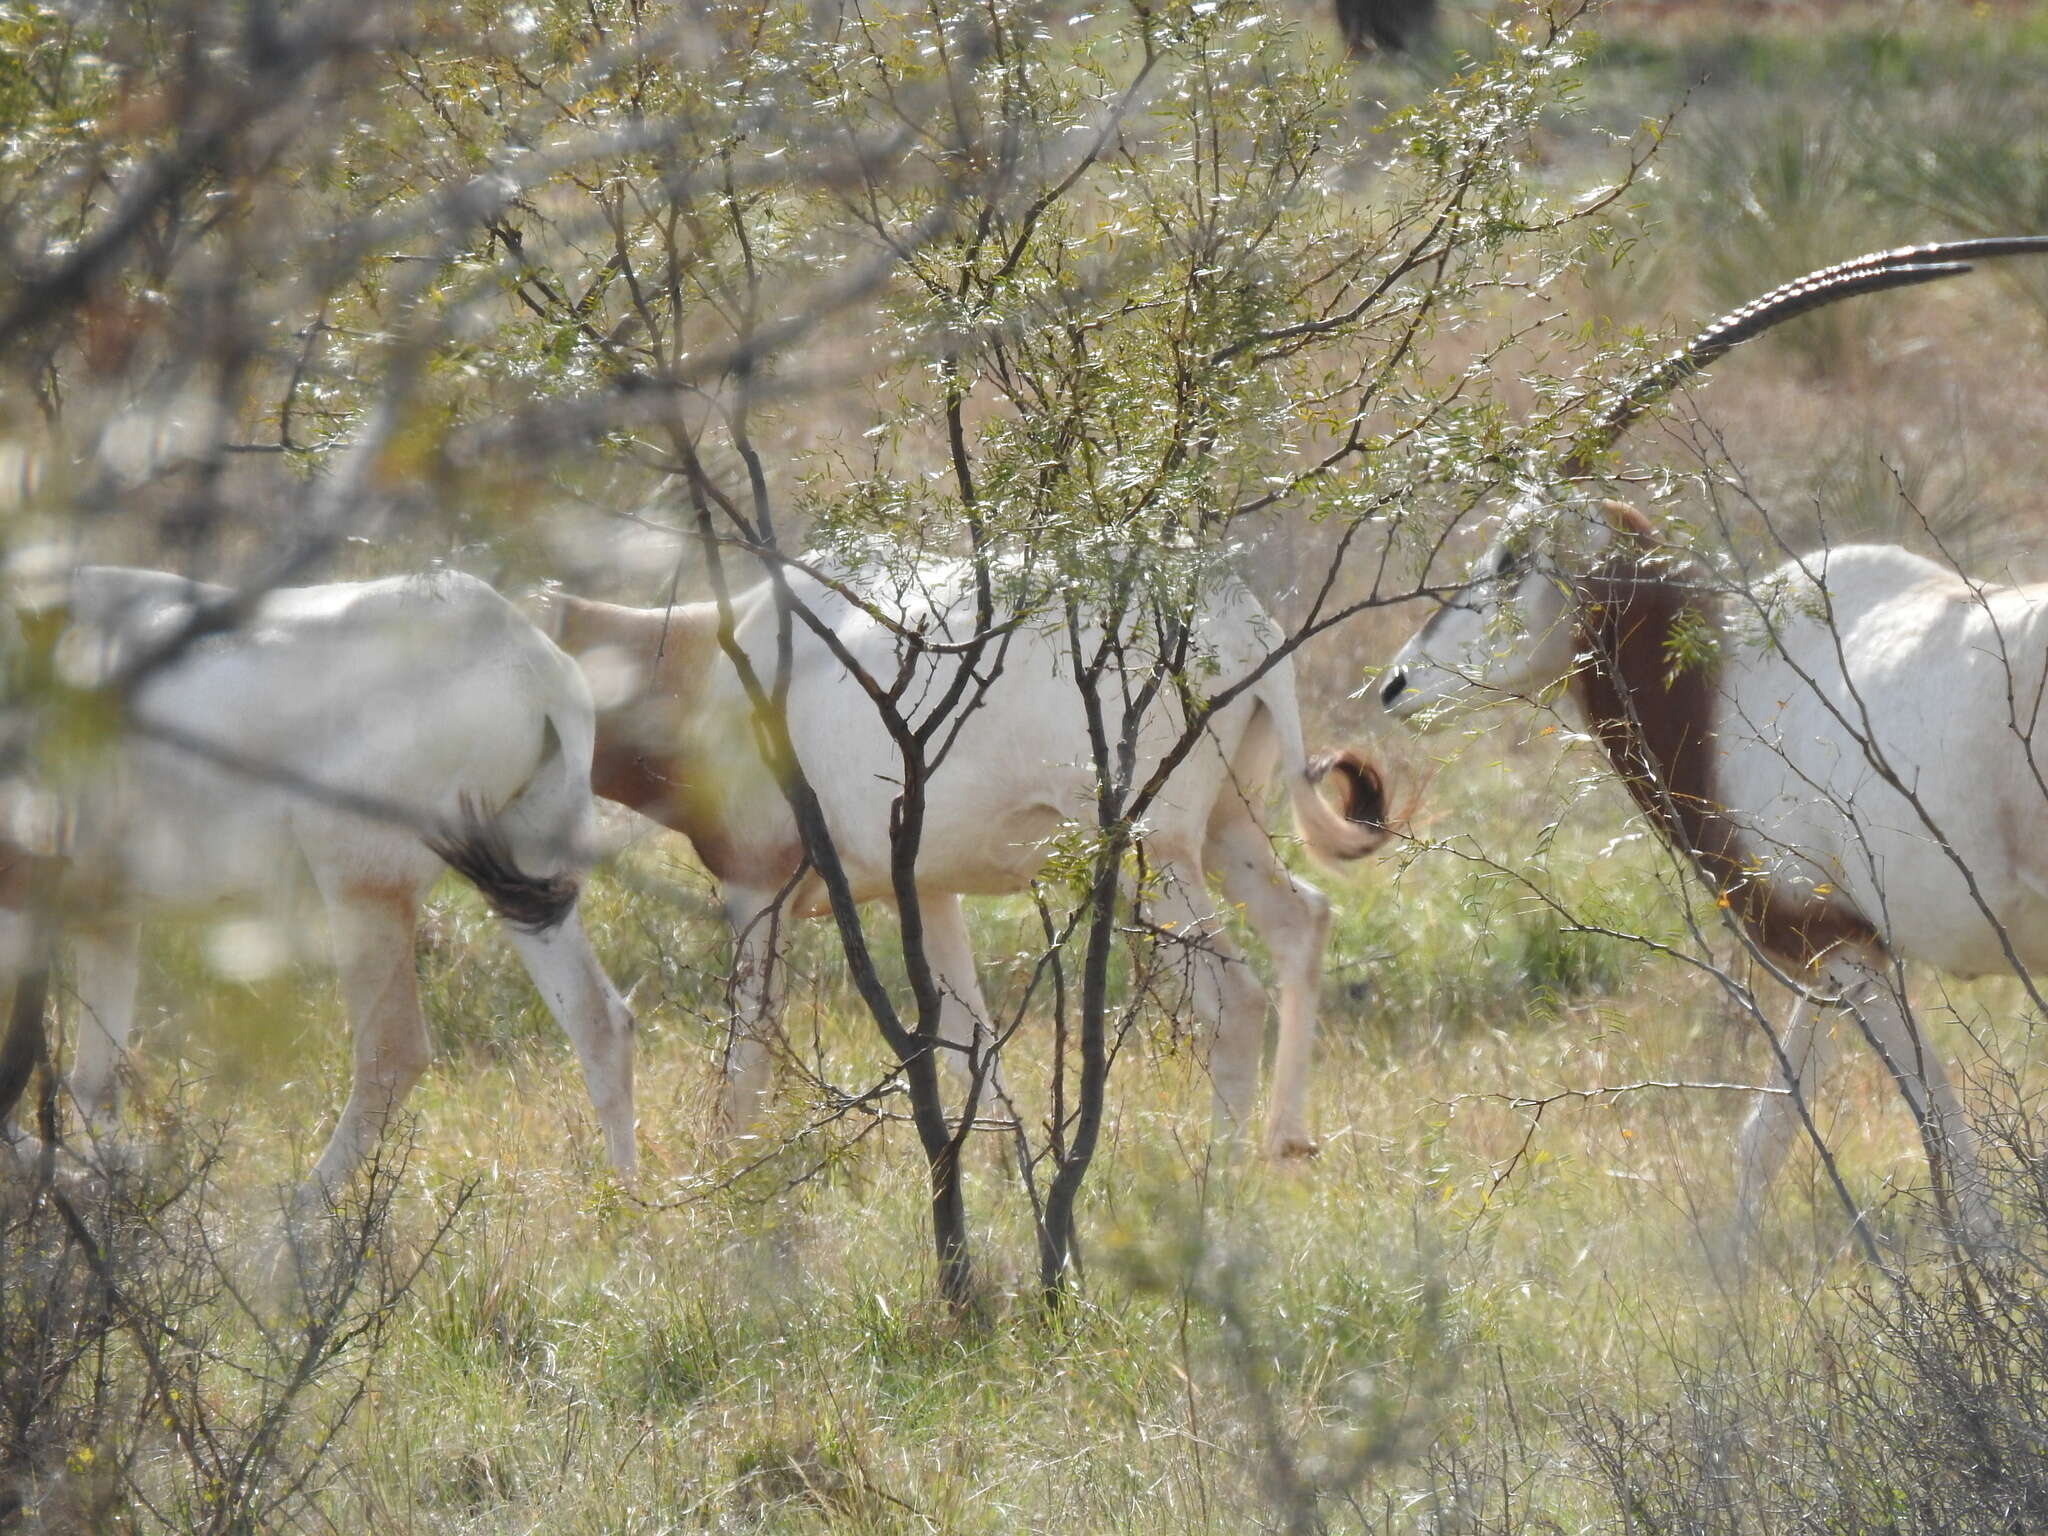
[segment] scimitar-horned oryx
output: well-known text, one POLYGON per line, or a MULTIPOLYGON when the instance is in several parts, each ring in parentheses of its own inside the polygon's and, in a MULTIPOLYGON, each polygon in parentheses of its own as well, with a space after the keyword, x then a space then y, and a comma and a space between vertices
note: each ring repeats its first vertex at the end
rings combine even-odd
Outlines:
MULTIPOLYGON (((1887 974, 1906 956, 1960 976, 2048 969, 2048 790, 2037 748, 2048 657, 2048 587, 1984 585, 1893 545, 1847 545, 1796 558, 1749 586, 1720 581, 1632 506, 1519 505, 1464 582, 1394 657, 1379 691, 1388 712, 1425 728, 1489 699, 1543 697, 1563 687, 1643 811, 1781 968, 1806 987, 1782 1038, 1784 1081, 1801 1095, 1762 1094, 1741 1136, 1738 1220, 1746 1238, 1806 1101, 1828 1030, 1817 1027, 1817 1006, 1844 1004, 1893 1074, 1919 1124, 1933 1167, 1948 1174, 1970 1237, 1996 1229, 1971 1130, 1940 1062, 1924 1047, 1887 974)), ((1884 251, 1811 274, 1720 320, 1628 387, 1560 466, 1559 479, 1580 480, 1651 403, 1739 343, 1812 308, 1858 294, 1967 271, 1966 259, 2048 251, 2048 237, 2011 237, 1884 251)))
MULTIPOLYGON (((1278 976, 1280 1029, 1265 1150, 1278 1157, 1310 1154, 1309 1073, 1329 901, 1278 860, 1259 818, 1266 786, 1277 768, 1305 843, 1327 861, 1359 859, 1386 839, 1380 777, 1353 753, 1306 757, 1291 665, 1284 657, 1206 722, 1204 739, 1175 770, 1145 820, 1143 842, 1157 890, 1146 898, 1152 921, 1187 942, 1193 1007, 1208 1033, 1215 1116, 1220 1129, 1249 1126, 1268 999, 1225 932, 1208 876, 1267 944, 1278 976), (1315 787, 1327 775, 1344 788, 1341 810, 1315 787)), ((800 833, 781 789, 755 746, 754 710, 720 641, 716 602, 642 610, 553 595, 557 638, 601 683, 595 789, 686 835, 717 880, 739 945, 737 1013, 727 1053, 724 1113, 729 1129, 744 1129, 758 1117, 780 1002, 775 951, 779 912, 815 916, 827 910, 821 881, 804 875, 800 833)), ((1024 623, 1008 636, 990 682, 930 778, 916 875, 927 953, 944 999, 945 1063, 954 1075, 988 1043, 989 1023, 959 897, 1026 889, 1063 825, 1093 825, 1095 777, 1084 708, 1061 627, 1024 623)), ((817 794, 856 900, 892 901, 891 817, 901 759, 873 703, 820 638, 798 623, 791 655, 786 711, 796 754, 817 794)), ((791 573, 792 600, 811 609, 870 677, 898 681, 904 631, 960 639, 975 632, 974 586, 965 565, 927 565, 887 623, 812 573, 791 573)), ((1242 586, 1216 592, 1200 609, 1190 649, 1215 694, 1270 660, 1272 625, 1242 586)), ((734 597, 735 639, 762 679, 775 677, 778 615, 769 583, 734 597)), ((1135 783, 1144 781, 1183 728, 1170 688, 1141 720, 1135 783)), ((942 696, 960 657, 925 652, 904 696, 942 696)), ((1099 685, 1109 700, 1137 690, 1111 675, 1099 685)))
POLYGON ((576 911, 580 878, 592 854, 594 705, 581 671, 502 596, 477 579, 456 573, 265 592, 241 613, 232 591, 159 571, 87 566, 74 573, 57 613, 56 665, 77 680, 135 675, 126 719, 71 782, 43 786, 63 807, 61 923, 75 961, 78 1024, 71 1092, 90 1125, 111 1131, 120 1063, 134 1021, 140 919, 227 903, 275 905, 309 881, 330 916, 333 953, 354 1035, 353 1091, 301 1197, 331 1196, 366 1154, 428 1063, 431 1048, 415 985, 416 919, 422 896, 451 865, 506 919, 513 947, 579 1054, 612 1168, 628 1179, 635 1172, 631 1014, 597 962, 576 911), (220 615, 220 633, 201 634, 194 615, 220 615))

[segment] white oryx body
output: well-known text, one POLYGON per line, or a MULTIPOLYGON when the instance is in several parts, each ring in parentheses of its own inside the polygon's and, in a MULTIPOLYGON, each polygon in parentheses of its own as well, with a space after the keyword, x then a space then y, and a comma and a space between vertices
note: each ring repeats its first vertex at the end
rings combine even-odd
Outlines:
MULTIPOLYGON (((1225 934, 1209 875, 1269 944, 1280 979, 1281 1034, 1267 1144, 1277 1155, 1308 1152, 1308 1071, 1329 903, 1276 859, 1258 815, 1276 764, 1289 787, 1304 836, 1326 858, 1355 859, 1383 841, 1376 775, 1347 756, 1334 762, 1351 795, 1344 814, 1317 795, 1303 748, 1291 669, 1284 660, 1218 713, 1144 818, 1145 853, 1159 880, 1147 903, 1154 922, 1186 942, 1193 1006, 1212 1034, 1211 1064, 1218 1121, 1244 1127, 1255 1089, 1267 998, 1225 934)), ((583 661, 610 707, 600 713, 595 788, 687 835, 721 885, 739 945, 740 1008, 727 1061, 729 1123, 741 1128, 757 1114, 779 999, 773 976, 776 914, 825 911, 822 884, 808 875, 783 899, 802 862, 801 842, 791 810, 756 746, 755 716, 736 670, 720 647, 715 603, 643 611, 556 596, 558 639, 583 661)), ((1056 620, 1020 626, 985 651, 979 672, 993 677, 930 777, 917 876, 927 949, 944 998, 949 1065, 964 1066, 988 1027, 959 896, 1026 889, 1062 826, 1094 824, 1095 762, 1065 630, 1056 620)), ((873 703, 821 640, 795 620, 787 709, 791 736, 857 900, 893 900, 890 827, 903 767, 873 703)), ((1211 694, 1246 676, 1270 655, 1272 626, 1242 588, 1216 596, 1202 612, 1190 652, 1211 694)), ((882 604, 893 621, 938 643, 966 641, 975 625, 966 567, 934 564, 882 604)), ((887 686, 901 673, 899 633, 813 577, 792 575, 793 598, 820 617, 862 669, 887 686)), ((736 638, 766 686, 775 677, 777 612, 766 584, 735 598, 736 638)), ((1134 783, 1142 784, 1182 729, 1169 688, 1142 719, 1134 783)), ((925 654, 901 695, 908 714, 940 698, 961 664, 958 656, 925 654)), ((1109 731, 1120 729, 1125 679, 1112 669, 1101 690, 1109 731)))
POLYGON ((2048 662, 2048 586, 1980 586, 1897 546, 1845 546, 1786 564, 1761 584, 1774 620, 1769 638, 1756 623, 1730 647, 1709 731, 1720 746, 1713 777, 1721 804, 1740 811, 1754 855, 1779 879, 1831 884, 1843 903, 1865 917, 1887 948, 1964 977, 2011 972, 2013 954, 2048 981, 2048 767, 2042 674, 2048 662))
MULTIPOLYGON (((450 860, 508 917, 513 945, 580 1055, 614 1168, 634 1171, 630 1014, 598 964, 575 912, 576 885, 590 857, 594 816, 588 776, 595 711, 581 672, 521 614, 480 580, 453 574, 270 591, 223 633, 194 641, 141 678, 127 723, 74 781, 55 787, 64 809, 62 924, 77 961, 78 1037, 71 1091, 90 1121, 112 1118, 119 1060, 133 1023, 139 921, 159 915, 200 913, 224 903, 271 919, 299 893, 316 893, 331 918, 333 951, 354 1033, 354 1091, 313 1173, 317 1187, 332 1193, 362 1157, 428 1062, 430 1047, 415 988, 417 905, 450 860)), ((232 595, 165 572, 98 567, 74 575, 58 666, 92 680, 113 675, 182 633, 196 609, 232 595)))
MULTIPOLYGON (((1895 992, 1893 960, 1910 957, 1960 977, 2011 972, 2014 961, 2048 981, 2048 733, 2041 716, 2048 659, 2048 587, 1984 587, 1895 546, 1845 546, 1792 561, 1752 585, 1721 592, 1696 563, 1664 547, 1641 515, 1609 502, 1607 519, 1566 517, 1548 532, 1520 521, 1475 564, 1467 592, 1439 612, 1392 660, 1382 696, 1391 714, 1428 727, 1488 698, 1538 698, 1566 684, 1575 712, 1603 743, 1644 810, 1696 865, 1791 976, 1811 983, 1782 1041, 1802 1093, 1810 1086, 1826 1034, 1815 1027, 1814 1004, 1841 999, 1878 1044, 1935 1150, 1945 1145, 1967 1221, 1980 1234, 1993 1225, 1971 1131, 1939 1061, 1925 1050, 1895 992), (1717 637, 1690 666, 1674 664, 1671 647, 1710 628, 1717 637)), ((1740 1208, 1747 1228, 1798 1120, 1789 1097, 1765 1094, 1744 1134, 1740 1208)))

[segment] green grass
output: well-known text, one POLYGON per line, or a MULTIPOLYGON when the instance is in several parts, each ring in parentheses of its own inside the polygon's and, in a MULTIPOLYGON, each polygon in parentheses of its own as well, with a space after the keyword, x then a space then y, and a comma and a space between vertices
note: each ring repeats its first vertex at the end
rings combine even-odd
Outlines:
MULTIPOLYGON (((676 844, 642 845, 585 900, 598 947, 618 976, 647 975, 640 1079, 645 1207, 610 1189, 573 1062, 467 893, 444 887, 420 963, 442 1054, 414 1100, 420 1151, 391 1239, 415 1244, 462 1181, 478 1180, 478 1203, 415 1289, 338 1458, 350 1471, 331 1513, 349 1527, 483 1532, 668 1530, 1238 1531, 1281 1519, 1273 1447, 1329 1492, 1330 1518, 1380 1529, 1474 1528, 1502 1507, 1574 1530, 1612 1513, 1572 1428, 1585 1404, 1656 1402, 1747 1308, 1778 1329, 1855 1277, 1810 1175, 1787 1180, 1774 1206, 1773 1253, 1808 1299, 1727 1296, 1700 1243, 1724 1212, 1737 1097, 1658 1090, 1518 1110, 1500 1098, 1664 1078, 1744 1080, 1761 1070, 1714 986, 1626 941, 1568 931, 1537 891, 1601 924, 1672 939, 1683 925, 1651 843, 1614 840, 1621 797, 1586 780, 1584 749, 1481 735, 1437 779, 1427 831, 1454 827, 1466 857, 1428 849, 1341 886, 1316 1097, 1323 1156, 1301 1170, 1210 1159, 1201 1075, 1168 1039, 1123 1059, 1110 1132, 1083 1217, 1086 1276, 1071 1307, 1049 1319, 1034 1301, 1028 1209, 999 1140, 970 1152, 970 1194, 987 1308, 979 1325, 954 1322, 934 1300, 918 1156, 905 1127, 814 1129, 751 1169, 707 1140, 703 1111, 715 1072, 722 939, 698 911, 676 918, 635 890, 687 875, 676 844), (1532 814, 1554 799, 1567 805, 1535 857, 1532 814)), ((345 1049, 330 984, 310 969, 257 988, 262 1015, 294 1043, 216 1084, 250 1190, 300 1173, 341 1093, 345 1049)), ((1860 1190, 1923 1178, 1911 1130, 1876 1071, 1859 1063, 1834 1087, 1824 1119, 1860 1190)), ((829 934, 804 934, 791 1015, 843 1082, 877 1068, 881 1055, 832 963, 829 934)), ((230 1014, 182 941, 160 947, 151 990, 230 1014)), ((145 1050, 145 1083, 209 1057, 207 1016, 145 1050)), ((1023 948, 1033 919, 1012 902, 980 904, 976 939, 991 956, 1023 948)), ((1009 1068, 1026 1093, 1045 1067, 1046 1039, 1026 1032, 1009 1068)), ((794 1132, 805 1108, 785 1093, 778 1126, 794 1132)), ((997 961, 989 985, 998 1003, 1016 983, 997 961)))

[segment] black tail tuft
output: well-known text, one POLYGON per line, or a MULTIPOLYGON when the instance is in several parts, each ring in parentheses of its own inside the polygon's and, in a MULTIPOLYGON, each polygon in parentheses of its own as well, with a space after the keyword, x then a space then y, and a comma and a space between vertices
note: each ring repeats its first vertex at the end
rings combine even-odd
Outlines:
POLYGON ((1352 750, 1332 750, 1313 755, 1307 765, 1308 778, 1315 783, 1333 773, 1343 779, 1345 791, 1341 811, 1347 821, 1385 830, 1388 814, 1384 782, 1379 770, 1361 754, 1352 750))
POLYGON ((536 934, 563 923, 579 899, 579 882, 565 875, 538 877, 522 872, 495 817, 485 815, 470 796, 462 797, 460 825, 443 835, 426 838, 428 848, 477 888, 497 915, 516 927, 536 934))

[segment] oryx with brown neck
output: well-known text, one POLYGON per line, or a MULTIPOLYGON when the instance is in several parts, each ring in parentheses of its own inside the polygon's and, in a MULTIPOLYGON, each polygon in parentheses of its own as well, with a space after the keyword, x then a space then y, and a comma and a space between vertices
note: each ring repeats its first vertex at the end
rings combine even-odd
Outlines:
MULTIPOLYGON (((1610 502, 1518 506, 1476 566, 1382 674, 1381 699, 1389 713, 1426 730, 1483 701, 1567 696, 1652 824, 1690 862, 1761 950, 1804 989, 1780 1043, 1788 1093, 1762 1094, 1742 1134, 1738 1218, 1746 1236, 1798 1120, 1827 1038, 1818 1010, 1843 1006, 1882 1056, 1916 1117, 1932 1163, 1947 1171, 1968 1236, 1996 1228, 1972 1132, 1941 1063, 1927 1050, 1897 992, 1897 962, 1907 957, 1959 976, 2021 973, 2048 987, 2048 784, 2037 748, 2048 754, 2048 587, 1981 584, 1896 546, 1846 545, 1795 558, 1754 583, 1716 574, 1632 507, 1610 502)), ((1626 388, 1586 441, 1564 458, 1559 479, 1581 480, 1648 405, 1737 344, 1803 311, 1853 295, 1969 271, 1967 259, 2048 251, 2048 237, 2014 237, 1881 252, 1800 278, 1721 320, 1626 388)))

